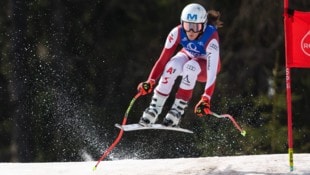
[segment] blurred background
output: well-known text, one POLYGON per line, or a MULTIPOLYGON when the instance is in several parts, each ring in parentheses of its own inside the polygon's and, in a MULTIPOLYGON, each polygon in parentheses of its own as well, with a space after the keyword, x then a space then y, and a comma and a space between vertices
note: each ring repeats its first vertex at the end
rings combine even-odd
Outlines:
MULTIPOLYGON (((199 100, 204 88, 203 84, 196 84, 195 92, 181 123, 182 127, 194 130, 194 135, 182 133, 163 131, 146 131, 126 132, 121 142, 107 159, 135 158, 140 159, 258 154, 287 153, 287 127, 283 17, 283 1, 247 0, 204 0, 198 1, 180 0, 98 0, 94 1, 80 0, 1 0, 0 27, 0 162, 33 162, 97 160, 108 146, 113 142, 119 131, 113 124, 121 122, 131 99, 135 95, 138 83, 146 80, 164 45, 165 39, 172 28, 179 24, 181 11, 187 3, 198 2, 205 6, 207 10, 214 9, 220 11, 224 27, 219 30, 220 37, 222 69, 218 77, 211 108, 214 112, 231 114, 247 132, 247 137, 242 137, 229 120, 211 117, 199 118, 194 115, 193 108, 199 100)), ((294 152, 310 152, 310 115, 310 69, 292 69, 294 152)), ((129 114, 128 123, 136 123, 149 103, 151 95, 141 97, 137 100, 129 114)), ((306 0, 290 0, 290 7, 301 11, 310 10, 310 2, 306 0)), ((168 100, 164 111, 168 110, 174 98, 173 94, 168 100)))

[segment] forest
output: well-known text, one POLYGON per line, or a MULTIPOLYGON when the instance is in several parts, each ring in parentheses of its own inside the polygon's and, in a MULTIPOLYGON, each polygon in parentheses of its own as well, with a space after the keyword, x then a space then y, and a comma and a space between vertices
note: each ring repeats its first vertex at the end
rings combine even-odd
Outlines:
MULTIPOLYGON (((218 29, 220 38, 221 71, 217 77, 215 92, 212 98, 211 107, 214 112, 231 114, 247 132, 246 137, 241 136, 229 120, 209 116, 201 118, 196 116, 193 111, 203 91, 204 84, 197 84, 187 110, 182 119, 181 126, 193 130, 194 134, 165 131, 146 131, 126 132, 121 141, 110 155, 109 159, 137 158, 142 159, 188 157, 267 154, 276 153, 287 153, 287 120, 284 34, 283 23, 283 0, 270 1, 262 0, 236 0, 232 1, 222 0, 129 0, 125 1, 115 0, 98 0, 94 1, 80 0, 1 0, 0 27, 0 162, 41 162, 64 161, 82 161, 89 157, 96 161, 113 141, 120 130, 113 125, 121 122, 131 100, 137 92, 137 85, 146 80, 164 45, 165 39, 172 28, 180 24, 180 15, 183 8, 189 3, 194 2, 202 4, 207 10, 213 9, 220 12, 225 27, 218 29)), ((294 147, 294 152, 299 153, 309 152, 310 148, 310 69, 291 69, 294 147)), ((127 123, 137 123, 143 111, 149 105, 151 94, 138 98, 130 111, 127 123)), ((310 0, 291 0, 289 4, 291 9, 310 11, 310 0)), ((168 100, 163 115, 168 110, 174 99, 173 92, 168 100)))

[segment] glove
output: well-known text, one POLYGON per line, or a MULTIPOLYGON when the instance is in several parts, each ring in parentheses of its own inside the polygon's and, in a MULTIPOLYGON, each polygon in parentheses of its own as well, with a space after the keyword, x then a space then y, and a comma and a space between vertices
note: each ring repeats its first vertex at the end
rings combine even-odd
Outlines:
POLYGON ((197 104, 195 107, 195 111, 194 111, 197 116, 202 117, 212 113, 210 109, 210 100, 208 98, 204 97, 202 97, 202 98, 197 104))
POLYGON ((151 93, 155 84, 155 80, 150 80, 143 82, 139 83, 138 87, 137 88, 138 92, 142 93, 141 94, 141 95, 145 95, 151 93))

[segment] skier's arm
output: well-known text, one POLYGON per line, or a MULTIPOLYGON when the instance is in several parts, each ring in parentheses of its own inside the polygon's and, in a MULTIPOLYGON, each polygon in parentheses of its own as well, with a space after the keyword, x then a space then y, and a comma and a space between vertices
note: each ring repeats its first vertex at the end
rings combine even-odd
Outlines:
POLYGON ((171 58, 175 51, 179 43, 180 39, 179 33, 180 27, 178 26, 179 27, 175 27, 169 34, 166 39, 165 45, 158 60, 156 62, 152 69, 152 70, 148 78, 148 80, 154 80, 154 81, 158 80, 162 73, 167 63, 171 58))
POLYGON ((195 114, 201 117, 212 113, 210 109, 210 102, 215 86, 216 76, 220 69, 220 63, 218 35, 219 34, 215 33, 208 44, 206 48, 207 56, 207 78, 205 86, 205 90, 200 100, 195 107, 195 114))
POLYGON ((205 90, 203 95, 203 98, 207 98, 210 102, 210 100, 214 91, 217 74, 219 72, 220 68, 220 52, 219 41, 217 31, 213 36, 213 37, 208 44, 206 48, 206 51, 208 55, 207 60, 207 80, 205 86, 205 90))

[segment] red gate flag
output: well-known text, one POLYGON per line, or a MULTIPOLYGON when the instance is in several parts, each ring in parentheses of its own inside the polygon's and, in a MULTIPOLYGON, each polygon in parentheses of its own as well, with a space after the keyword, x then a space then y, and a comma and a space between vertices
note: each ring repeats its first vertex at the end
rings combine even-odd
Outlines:
POLYGON ((286 43, 286 52, 287 56, 286 65, 287 67, 304 68, 310 68, 310 12, 303 12, 294 10, 291 14, 286 14, 285 17, 285 27, 286 33, 285 31, 286 43))

